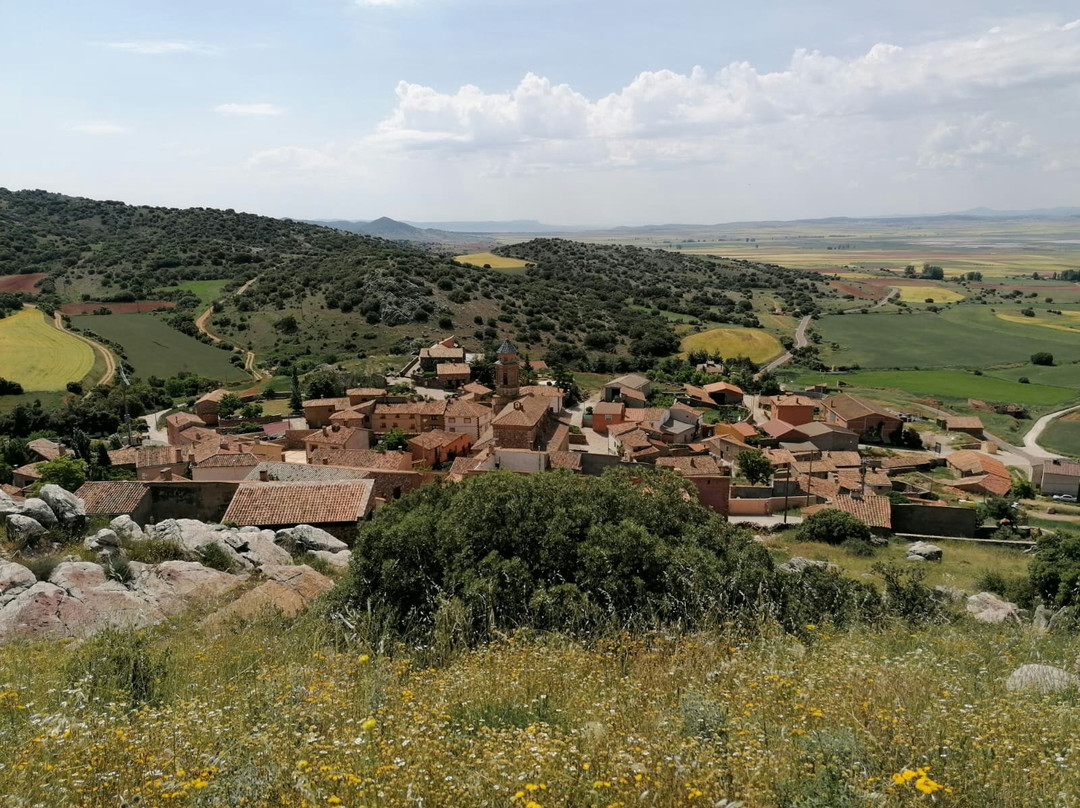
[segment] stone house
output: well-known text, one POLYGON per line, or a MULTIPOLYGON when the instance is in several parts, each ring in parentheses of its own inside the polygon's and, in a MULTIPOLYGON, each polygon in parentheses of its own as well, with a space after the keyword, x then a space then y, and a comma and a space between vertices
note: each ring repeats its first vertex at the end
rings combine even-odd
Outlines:
POLYGON ((385 434, 393 429, 397 429, 408 435, 414 435, 434 429, 442 429, 445 425, 445 415, 449 402, 443 401, 412 402, 396 404, 377 404, 372 414, 372 428, 375 433, 381 435, 385 434))
POLYGON ((419 355, 419 362, 421 370, 426 373, 435 373, 439 363, 464 363, 466 358, 464 348, 457 344, 456 338, 452 336, 435 343, 431 347, 421 349, 419 355))
POLYGON ((204 426, 204 420, 195 414, 186 412, 177 412, 165 417, 166 430, 168 443, 172 445, 179 445, 183 442, 181 435, 185 430, 191 427, 200 427, 204 426))
POLYGON ((151 500, 149 489, 144 483, 136 481, 87 481, 74 494, 84 501, 87 517, 94 518, 112 519, 121 515, 130 515, 133 521, 141 526, 146 524, 150 516, 151 500))
POLYGON ((494 445, 501 448, 534 450, 541 448, 541 444, 544 440, 550 411, 547 399, 532 396, 528 396, 509 403, 492 419, 494 445))
POLYGON ((1062 458, 1054 458, 1044 460, 1033 467, 1032 481, 1044 495, 1069 495, 1080 498, 1080 461, 1070 460, 1062 458))
POLYGON ((492 412, 490 407, 480 404, 473 400, 464 398, 455 398, 447 403, 444 413, 444 429, 448 432, 468 435, 474 442, 478 441, 481 435, 489 427, 492 417, 492 412))
POLYGON ((453 461, 456 457, 467 455, 473 443, 472 438, 466 433, 453 433, 442 430, 433 430, 421 434, 408 440, 413 461, 424 463, 432 468, 444 463, 453 461))
POLYGON ((228 394, 227 390, 219 388, 207 393, 195 401, 195 414, 208 426, 216 426, 218 422, 218 415, 220 402, 223 397, 228 394))
POLYGON ((826 415, 825 422, 854 431, 862 442, 878 443, 887 442, 903 428, 903 422, 897 415, 863 398, 849 394, 838 394, 825 399, 822 403, 826 415))
POLYGON ((327 482, 244 482, 239 485, 221 521, 242 526, 252 525, 260 528, 279 529, 305 524, 324 529, 350 545, 355 538, 357 522, 368 519, 374 508, 374 482, 368 479, 327 482))
POLYGON ((350 406, 350 401, 346 396, 336 398, 315 399, 303 401, 302 407, 305 419, 310 428, 317 429, 330 424, 330 419, 333 414, 350 406))
POLYGON ((345 451, 369 450, 371 443, 371 434, 369 430, 334 425, 325 427, 305 437, 305 451, 309 461, 321 449, 345 451))

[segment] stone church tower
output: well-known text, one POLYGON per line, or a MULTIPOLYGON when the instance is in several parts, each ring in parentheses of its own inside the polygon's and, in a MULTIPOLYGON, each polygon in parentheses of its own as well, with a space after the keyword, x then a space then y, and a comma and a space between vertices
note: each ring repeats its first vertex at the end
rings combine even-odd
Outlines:
POLYGON ((519 397, 520 375, 520 365, 517 350, 509 340, 505 340, 498 350, 498 358, 495 364, 495 409, 496 413, 506 403, 519 397))

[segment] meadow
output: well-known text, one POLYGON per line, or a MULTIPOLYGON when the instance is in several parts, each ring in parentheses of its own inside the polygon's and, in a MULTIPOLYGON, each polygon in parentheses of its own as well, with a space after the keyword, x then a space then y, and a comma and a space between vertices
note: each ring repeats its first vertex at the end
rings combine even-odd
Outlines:
POLYGON ((987 375, 976 375, 970 372, 955 370, 913 370, 909 371, 883 371, 863 372, 826 377, 830 382, 841 380, 852 386, 864 388, 892 389, 938 397, 963 399, 974 398, 994 402, 1018 403, 1034 406, 1049 406, 1063 404, 1076 398, 1078 394, 1076 390, 1035 383, 1027 384, 987 375))
POLYGON ((74 327, 93 332, 122 346, 136 373, 144 378, 153 375, 165 378, 187 371, 226 383, 243 381, 251 377, 244 370, 231 364, 229 360, 229 352, 207 345, 172 328, 155 316, 147 314, 128 314, 124 315, 88 315, 71 317, 74 327))
POLYGON ((161 291, 189 291, 198 296, 203 305, 208 305, 221 297, 223 288, 230 283, 232 279, 219 279, 215 280, 206 280, 190 281, 172 286, 163 287, 161 291))
POLYGON ((898 300, 913 304, 923 303, 929 300, 939 304, 952 303, 964 299, 966 295, 951 289, 933 285, 899 285, 895 287, 898 291, 898 300))
POLYGON ((1080 457, 1080 417, 1075 413, 1071 413, 1053 421, 1047 426, 1038 438, 1038 443, 1046 449, 1062 454, 1080 457))
POLYGON ((1061 363, 1080 359, 1080 343, 1075 334, 999 319, 989 306, 962 305, 934 313, 921 311, 904 314, 884 312, 824 316, 814 326, 826 343, 839 343, 840 349, 824 353, 826 363, 876 368, 920 368, 985 367, 1028 362, 1032 354, 1049 350, 1061 363))
POLYGON ((681 340, 680 349, 684 354, 693 351, 706 351, 712 354, 718 354, 726 358, 745 356, 756 362, 764 362, 781 354, 783 349, 776 337, 763 330, 733 327, 721 327, 686 336, 681 340))
POLYGON ((1023 315, 1007 312, 997 312, 997 317, 1009 322, 1025 324, 1067 332, 1080 335, 1080 311, 1070 311, 1066 310, 1057 315, 1046 313, 1038 313, 1033 317, 1027 317, 1023 315))
POLYGON ((1003 683, 1014 667, 1031 661, 1071 668, 1077 652, 1073 636, 963 623, 919 629, 900 624, 886 630, 837 632, 827 626, 807 625, 795 636, 764 627, 750 636, 722 628, 707 633, 610 637, 589 642, 554 636, 513 635, 486 647, 441 656, 405 648, 371 649, 341 641, 311 614, 292 622, 269 619, 215 635, 187 619, 145 633, 145 657, 154 662, 143 702, 132 705, 129 693, 80 675, 78 643, 47 642, 11 644, 0 657, 0 783, 9 805, 68 806, 419 806, 554 808, 558 806, 726 806, 765 808, 945 805, 955 808, 1065 806, 1080 801, 1080 712, 1075 694, 1048 696, 1007 693, 1003 683))
POLYGON ((523 269, 529 266, 529 262, 516 258, 503 256, 490 252, 481 252, 456 256, 454 260, 461 263, 479 267, 488 267, 492 269, 510 270, 515 269, 523 269))
POLYGON ((63 391, 68 382, 81 381, 94 367, 94 350, 87 344, 55 328, 42 312, 36 309, 27 309, 0 320, 0 375, 9 380, 20 383, 26 391, 63 391))

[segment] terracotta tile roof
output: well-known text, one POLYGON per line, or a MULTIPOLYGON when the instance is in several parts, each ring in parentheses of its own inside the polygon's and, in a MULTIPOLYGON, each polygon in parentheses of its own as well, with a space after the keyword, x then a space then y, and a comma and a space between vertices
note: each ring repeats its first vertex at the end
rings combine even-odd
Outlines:
POLYGON ((383 470, 411 470, 412 465, 411 453, 394 451, 381 452, 374 450, 365 450, 345 451, 324 447, 316 450, 312 456, 312 465, 323 464, 323 460, 327 461, 324 465, 383 470))
POLYGON ((951 416, 944 419, 945 427, 948 430, 982 430, 984 426, 980 418, 976 416, 951 416))
POLYGON ((369 478, 369 472, 360 469, 348 467, 324 465, 314 465, 267 461, 259 463, 249 474, 246 479, 250 481, 261 481, 261 472, 266 471, 270 481, 313 482, 324 482, 344 480, 365 479, 369 478))
POLYGON ((622 398, 632 400, 644 402, 647 401, 647 395, 642 391, 627 387, 620 388, 620 394, 622 398))
POLYGON ((199 469, 214 468, 256 467, 260 461, 253 453, 237 453, 218 453, 196 464, 199 469))
POLYGON ((845 393, 833 396, 823 401, 824 406, 845 420, 852 420, 875 414, 882 415, 895 419, 897 416, 875 403, 860 397, 845 393))
POLYGON ((711 402, 712 400, 704 388, 688 384, 684 384, 683 387, 686 394, 690 397, 698 400, 711 402))
POLYGON ((773 406, 804 406, 817 407, 819 402, 816 400, 802 395, 791 393, 773 396, 771 402, 773 406))
POLYGON ((87 516, 130 514, 137 510, 143 498, 148 495, 149 489, 145 484, 135 481, 92 481, 84 483, 74 494, 85 502, 87 516))
POLYGON ((521 387, 519 391, 523 395, 527 395, 551 398, 557 398, 562 399, 564 396, 562 389, 554 385, 532 385, 521 387))
POLYGON ((840 488, 837 482, 831 480, 819 478, 804 478, 799 481, 800 485, 814 495, 827 500, 833 499, 840 494, 840 488))
POLYGON ((228 394, 227 390, 219 388, 209 392, 197 399, 196 404, 203 403, 218 403, 224 396, 228 394))
POLYGON ((579 471, 582 463, 581 453, 569 451, 554 451, 549 453, 549 461, 551 469, 567 469, 575 471, 579 471))
POLYGON ((28 442, 28 448, 45 460, 51 460, 60 456, 60 444, 44 437, 32 441, 28 442))
POLYGON ((857 498, 844 495, 839 495, 830 502, 824 505, 811 506, 803 509, 802 513, 806 515, 830 508, 844 511, 851 514, 871 527, 883 528, 887 529, 891 528, 891 502, 887 497, 874 495, 857 498))
POLYGON ((482 458, 476 457, 457 457, 453 462, 448 472, 449 477, 456 480, 463 478, 465 474, 476 469, 478 465, 482 462, 482 458))
POLYGON ((618 415, 623 413, 625 406, 622 402, 605 402, 601 401, 593 407, 593 413, 601 415, 618 415))
POLYGON ((468 376, 471 372, 470 366, 466 363, 463 362, 459 363, 439 363, 436 367, 436 376, 457 376, 464 375, 468 376))
POLYGON ((477 382, 472 382, 463 386, 461 389, 467 393, 471 393, 477 396, 484 396, 489 395, 493 392, 492 388, 486 386, 477 382))
POLYGON ((422 348, 420 352, 421 357, 434 359, 445 358, 464 358, 465 352, 463 348, 444 345, 441 341, 427 348, 422 348))
POLYGON ((662 420, 665 412, 663 408, 627 408, 625 412, 625 417, 628 421, 643 422, 647 421, 656 422, 662 420))
POLYGON ((0 484, 0 491, 2 491, 18 501, 22 501, 23 497, 21 489, 13 485, 5 483, 6 484, 0 484))
POLYGON ((386 395, 386 390, 379 388, 352 388, 347 390, 347 397, 380 397, 386 395))
POLYGON ((827 459, 820 458, 812 460, 804 460, 796 461, 793 465, 794 470, 800 474, 819 474, 832 472, 836 472, 837 468, 834 463, 827 459))
POLYGON ((431 430, 408 440, 410 446, 415 446, 424 449, 435 449, 453 445, 453 444, 461 442, 463 438, 467 440, 468 436, 458 433, 453 433, 440 430, 431 430))
POLYGON ((133 465, 137 468, 143 468, 170 465, 184 462, 187 454, 177 447, 171 446, 142 446, 140 447, 126 447, 121 449, 108 451, 112 465, 133 465))
POLYGON ((651 446, 651 442, 647 434, 641 429, 636 428, 629 431, 624 432, 618 436, 619 442, 623 445, 632 448, 641 448, 651 446))
POLYGON ((720 392, 728 393, 728 392, 739 395, 744 395, 744 391, 739 387, 730 383, 721 381, 705 385, 701 388, 709 395, 720 392))
POLYGON ((346 397, 337 397, 333 398, 314 399, 302 401, 302 408, 314 408, 333 407, 336 409, 347 409, 350 405, 350 400, 346 397))
POLYGON ((37 469, 40 464, 48 461, 36 461, 20 467, 14 470, 13 474, 19 475, 33 479, 40 479, 40 474, 37 469))
POLYGON ((781 438, 791 435, 804 435, 799 428, 786 422, 775 419, 770 419, 759 425, 760 429, 775 438, 781 438))
POLYGON ((388 404, 378 403, 374 409, 375 414, 383 414, 388 415, 399 414, 444 415, 449 402, 443 401, 423 401, 388 404))
POLYGON ((862 459, 859 453, 855 451, 830 451, 823 453, 823 456, 832 462, 833 465, 838 468, 851 467, 859 467, 862 463, 862 459))
POLYGON ((626 374, 615 378, 604 385, 604 387, 618 387, 622 388, 626 387, 631 388, 636 390, 640 390, 650 386, 651 382, 648 378, 639 374, 626 374))
POLYGON ((853 431, 835 424, 829 424, 822 421, 812 421, 807 423, 799 425, 799 429, 808 437, 818 437, 830 434, 839 434, 857 436, 857 433, 853 431))
POLYGON ((364 518, 370 510, 374 483, 370 479, 327 482, 241 482, 221 521, 244 526, 351 523, 364 518))
POLYGON ((531 396, 527 396, 507 404, 492 420, 492 426, 505 427, 509 426, 534 427, 542 421, 548 412, 548 402, 542 398, 531 396))
POLYGON ((166 423, 172 426, 195 425, 202 425, 204 421, 195 414, 186 412, 177 412, 169 415, 165 419, 166 423))
POLYGON ((1012 478, 1006 466, 1000 461, 986 454, 970 450, 961 450, 948 455, 946 459, 947 465, 965 474, 990 474, 1008 479, 1012 478))
POLYGON ((1073 477, 1080 477, 1080 461, 1067 460, 1063 459, 1050 459, 1043 462, 1043 473, 1073 477))
POLYGON ((662 467, 669 467, 686 476, 705 475, 723 475, 727 474, 726 466, 722 465, 711 455, 699 455, 695 456, 673 457, 661 457, 656 460, 656 465, 662 467))
POLYGON ((724 445, 741 447, 743 449, 749 449, 754 448, 736 435, 722 434, 704 440, 702 443, 708 450, 714 450, 720 451, 724 445))
POLYGON ((203 426, 197 426, 193 425, 181 430, 179 437, 182 443, 193 444, 219 437, 219 434, 213 429, 203 426))
POLYGON ((304 442, 318 446, 329 447, 344 446, 357 435, 360 430, 351 427, 343 426, 338 426, 317 431, 306 437, 304 442))
POLYGON ((962 477, 958 479, 949 481, 948 486, 964 491, 980 491, 1000 496, 1006 494, 1011 488, 1011 479, 993 474, 980 474, 962 477))
POLYGON ((908 453, 902 453, 892 456, 881 458, 880 463, 881 468, 889 470, 910 467, 915 468, 932 465, 933 458, 927 455, 908 453))
POLYGON ((449 401, 445 410, 445 415, 449 417, 482 419, 491 415, 491 408, 470 400, 464 400, 460 398, 456 398, 449 401))

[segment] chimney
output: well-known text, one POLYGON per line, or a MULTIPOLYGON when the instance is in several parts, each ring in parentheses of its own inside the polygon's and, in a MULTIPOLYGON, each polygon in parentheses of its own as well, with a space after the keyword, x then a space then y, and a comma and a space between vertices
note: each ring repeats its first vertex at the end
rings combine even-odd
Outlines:
POLYGON ((323 426, 322 429, 322 434, 327 437, 330 433, 329 427, 327 426, 323 426))
POLYGON ((515 410, 519 410, 519 411, 523 410, 523 403, 520 401, 515 401, 513 404, 515 410))
POLYGON ((58 443, 57 448, 58 456, 62 457, 66 456, 67 448, 64 443, 58 443))
POLYGON ((259 472, 259 477, 260 481, 265 482, 269 482, 269 471, 263 467, 259 472))
POLYGON ((159 472, 159 479, 167 481, 171 476, 171 472, 167 469, 162 468, 159 472))
POLYGON ((340 431, 340 425, 335 423, 331 426, 331 430, 335 433, 336 433, 340 431))

